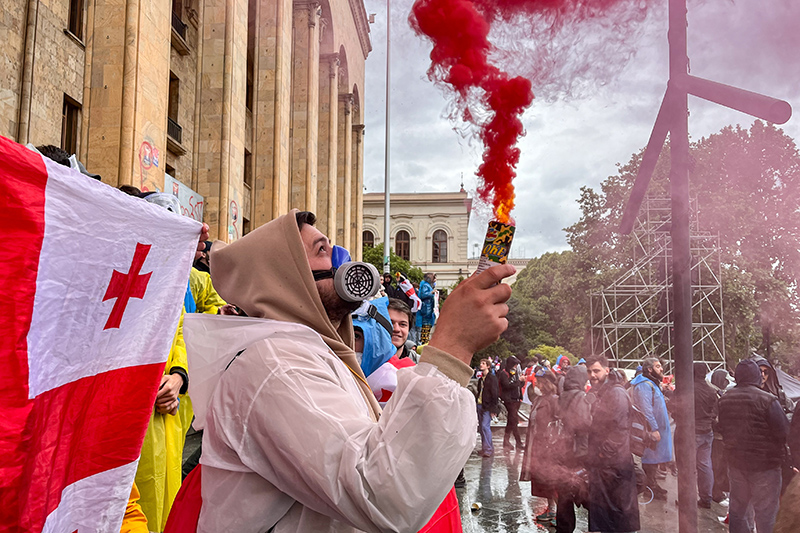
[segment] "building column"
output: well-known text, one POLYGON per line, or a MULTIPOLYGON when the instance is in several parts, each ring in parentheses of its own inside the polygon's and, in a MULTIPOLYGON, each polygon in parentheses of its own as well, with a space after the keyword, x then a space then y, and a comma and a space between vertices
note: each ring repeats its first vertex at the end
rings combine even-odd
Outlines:
POLYGON ((244 167, 245 105, 247 54, 247 21, 248 5, 246 0, 205 0, 204 17, 201 23, 204 54, 202 60, 203 80, 197 94, 202 101, 202 111, 197 129, 200 137, 198 155, 198 192, 205 197, 204 218, 210 227, 210 238, 228 241, 234 240, 241 236, 242 222, 241 196, 244 167))
POLYGON ((352 243, 351 237, 352 201, 352 146, 353 128, 352 119, 353 93, 339 94, 340 109, 343 119, 339 126, 338 174, 337 195, 338 201, 337 238, 336 243, 354 253, 350 248, 352 243))
POLYGON ((335 240, 336 229, 337 185, 337 174, 338 88, 339 54, 335 53, 322 56, 320 66, 320 109, 319 126, 318 203, 315 213, 326 213, 325 220, 318 220, 319 230, 335 240))
POLYGON ((256 228, 289 211, 289 197, 290 175, 289 171, 292 67, 292 48, 291 44, 293 8, 291 0, 275 0, 267 3, 260 3, 257 9, 256 34, 253 84, 253 139, 252 143, 253 173, 251 228, 256 228))
POLYGON ((301 0, 294 3, 294 12, 293 21, 294 37, 293 41, 294 55, 292 90, 291 149, 291 188, 290 207, 296 207, 302 210, 312 210, 316 207, 317 151, 317 141, 319 106, 319 36, 318 29, 321 12, 320 3, 316 0, 301 0))
POLYGON ((170 62, 171 6, 170 0, 155 0, 148 2, 128 0, 122 3, 107 1, 96 2, 92 19, 93 28, 87 28, 87 34, 92 35, 91 52, 87 57, 90 80, 90 91, 84 93, 84 114, 91 117, 85 134, 86 144, 81 149, 86 167, 104 177, 105 181, 113 185, 131 184, 143 190, 159 190, 163 188, 166 151, 166 126, 167 102, 170 62))
POLYGON ((363 225, 363 140, 365 125, 361 124, 353 125, 353 154, 352 158, 353 166, 352 172, 353 190, 353 218, 351 234, 355 249, 351 254, 360 260, 362 255, 363 241, 362 229, 363 225))

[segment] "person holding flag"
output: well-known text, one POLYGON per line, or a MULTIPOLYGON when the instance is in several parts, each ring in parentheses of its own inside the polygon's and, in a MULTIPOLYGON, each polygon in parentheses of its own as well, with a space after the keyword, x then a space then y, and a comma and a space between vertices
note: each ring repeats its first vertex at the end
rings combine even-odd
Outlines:
POLYGON ((0 256, 0 295, 9 303, 0 310, 0 323, 5 333, 0 340, 0 460, 0 522, 22 532, 59 531, 119 532, 131 493, 142 442, 176 328, 192 260, 203 225, 132 198, 119 191, 0 136, 0 224, 3 228, 0 256))

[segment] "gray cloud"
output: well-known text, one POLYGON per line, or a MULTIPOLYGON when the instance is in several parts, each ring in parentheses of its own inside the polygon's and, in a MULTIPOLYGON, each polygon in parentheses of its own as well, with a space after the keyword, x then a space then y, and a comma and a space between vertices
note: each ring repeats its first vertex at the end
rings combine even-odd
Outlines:
MULTIPOLYGON (((530 257, 567 248, 563 228, 574 223, 580 215, 576 201, 581 186, 598 187, 603 178, 616 173, 616 163, 624 163, 647 143, 668 79, 668 62, 665 11, 657 8, 637 31, 635 55, 618 65, 616 75, 581 82, 568 99, 559 84, 533 88, 538 97, 522 118, 528 134, 519 142, 522 153, 518 169, 515 217, 518 226, 512 255, 530 257)), ((413 0, 393 0, 392 29, 392 102, 391 171, 393 192, 458 191, 462 172, 466 188, 474 192, 477 185, 475 175, 483 148, 478 141, 460 136, 446 118, 449 104, 442 90, 427 80, 430 45, 412 32, 406 20, 413 0)), ((766 4, 758 0, 737 0, 733 2, 694 2, 689 5, 689 50, 692 74, 781 98, 800 108, 800 60, 795 52, 800 48, 800 33, 795 29, 800 16, 800 3, 789 0, 774 0, 766 4)), ((373 51, 367 61, 366 95, 365 186, 369 192, 383 192, 386 5, 383 0, 366 0, 367 11, 377 15, 372 30, 373 51)), ((692 97, 690 101, 690 132, 693 139, 709 135, 730 124, 750 125, 752 117, 692 97)), ((470 223, 470 249, 482 239, 491 210, 477 207, 470 223)), ((800 121, 794 118, 782 127, 791 137, 800 136, 800 121)), ((534 53, 531 48, 517 47, 516 68, 534 53)), ((604 57, 594 54, 591 61, 602 61, 604 57)), ((595 42, 589 37, 580 46, 595 42)), ((603 72, 602 64, 593 72, 603 72)))

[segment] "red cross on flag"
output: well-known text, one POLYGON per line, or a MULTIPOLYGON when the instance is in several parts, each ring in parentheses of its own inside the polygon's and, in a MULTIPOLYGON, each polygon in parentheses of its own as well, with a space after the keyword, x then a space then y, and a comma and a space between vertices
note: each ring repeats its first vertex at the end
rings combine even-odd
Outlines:
POLYGON ((119 532, 157 390, 179 318, 201 224, 131 196, 55 163, 0 136, 0 333, 0 527, 0 531, 77 533, 119 532))

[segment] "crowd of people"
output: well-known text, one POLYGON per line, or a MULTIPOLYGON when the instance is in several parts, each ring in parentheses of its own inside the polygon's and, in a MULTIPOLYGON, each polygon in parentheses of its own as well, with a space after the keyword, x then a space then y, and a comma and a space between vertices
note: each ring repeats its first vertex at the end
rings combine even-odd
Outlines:
MULTIPOLYGON (((574 365, 562 354, 553 365, 542 356, 524 360, 524 367, 514 355, 503 361, 480 360, 477 370, 477 408, 483 456, 494 455, 490 423, 504 405, 507 416, 503 449, 507 454, 516 450, 525 450, 519 480, 530 482, 531 494, 547 500, 547 508, 535 518, 560 533, 575 531, 575 505, 588 509, 589 531, 628 532, 640 529, 638 497, 667 501, 669 492, 658 482, 676 471, 673 438, 676 426, 673 419, 674 385, 657 357, 644 358, 630 381, 623 370, 611 368, 605 356, 592 356, 574 365), (518 412, 523 396, 531 405, 524 445, 518 429, 518 412)), ((698 508, 711 508, 712 501, 729 506, 725 521, 732 533, 766 533, 795 531, 800 524, 797 508, 800 487, 792 484, 800 451, 800 423, 793 417, 794 405, 781 388, 776 371, 766 358, 755 354, 741 361, 732 374, 722 368, 710 372, 707 363, 694 362, 694 388, 698 508)))

